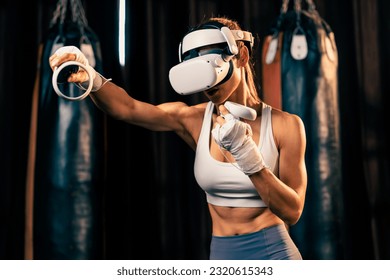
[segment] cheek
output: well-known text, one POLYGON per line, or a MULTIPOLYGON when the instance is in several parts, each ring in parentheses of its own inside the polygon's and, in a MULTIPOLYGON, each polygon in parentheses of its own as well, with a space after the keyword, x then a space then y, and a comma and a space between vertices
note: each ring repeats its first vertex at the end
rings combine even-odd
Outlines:
POLYGON ((240 68, 235 68, 229 80, 227 81, 222 85, 221 86, 218 91, 218 95, 217 96, 213 96, 214 98, 219 100, 212 100, 213 102, 215 101, 215 103, 219 103, 220 100, 218 99, 225 99, 229 97, 236 89, 240 83, 241 79, 241 73, 239 69, 240 68))
POLYGON ((236 88, 240 82, 241 78, 241 72, 239 68, 235 68, 233 73, 232 74, 231 78, 228 80, 228 84, 229 88, 236 88))

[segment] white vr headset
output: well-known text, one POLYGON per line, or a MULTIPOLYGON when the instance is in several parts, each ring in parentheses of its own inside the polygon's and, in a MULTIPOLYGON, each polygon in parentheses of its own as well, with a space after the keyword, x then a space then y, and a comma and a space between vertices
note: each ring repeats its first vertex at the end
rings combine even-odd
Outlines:
POLYGON ((253 37, 251 33, 243 30, 231 30, 218 22, 209 22, 189 32, 183 39, 179 46, 179 59, 180 63, 170 69, 169 74, 169 80, 174 90, 178 93, 183 95, 187 95, 208 90, 215 86, 224 82, 229 79, 232 73, 233 67, 231 60, 238 52, 236 41, 240 41, 249 42, 250 52, 253 45, 253 37), (227 47, 218 47, 219 44, 227 44, 227 47))

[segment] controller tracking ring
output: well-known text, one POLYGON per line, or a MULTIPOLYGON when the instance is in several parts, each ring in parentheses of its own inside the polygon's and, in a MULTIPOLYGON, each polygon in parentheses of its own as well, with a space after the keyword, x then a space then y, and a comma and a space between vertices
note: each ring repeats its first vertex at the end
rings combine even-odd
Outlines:
POLYGON ((52 77, 52 83, 54 90, 57 94, 59 96, 68 100, 75 101, 80 101, 87 97, 91 91, 93 87, 93 74, 92 70, 81 63, 76 61, 68 61, 55 68, 52 77), (89 82, 90 80, 88 87, 85 92, 81 95, 76 97, 71 97, 66 95, 62 93, 58 86, 57 82, 59 73, 66 67, 71 65, 76 66, 78 66, 82 68, 87 72, 89 77, 89 82))

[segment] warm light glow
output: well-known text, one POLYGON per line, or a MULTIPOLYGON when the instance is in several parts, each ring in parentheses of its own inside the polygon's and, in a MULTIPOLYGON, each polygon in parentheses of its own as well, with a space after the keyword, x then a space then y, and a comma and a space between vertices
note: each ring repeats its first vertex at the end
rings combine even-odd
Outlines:
POLYGON ((125 65, 125 55, 126 57, 125 50, 125 32, 126 14, 126 10, 125 1, 127 0, 118 0, 120 1, 119 6, 119 29, 118 27, 119 32, 118 36, 119 40, 118 44, 119 60, 120 65, 123 66, 125 65))

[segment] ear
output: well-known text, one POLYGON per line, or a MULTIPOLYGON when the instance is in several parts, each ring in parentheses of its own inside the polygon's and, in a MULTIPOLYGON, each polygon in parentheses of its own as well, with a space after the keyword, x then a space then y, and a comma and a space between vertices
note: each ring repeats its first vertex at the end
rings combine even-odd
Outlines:
POLYGON ((239 59, 237 61, 237 66, 239 67, 243 67, 248 63, 249 59, 249 51, 248 49, 245 45, 241 47, 239 53, 239 59))

